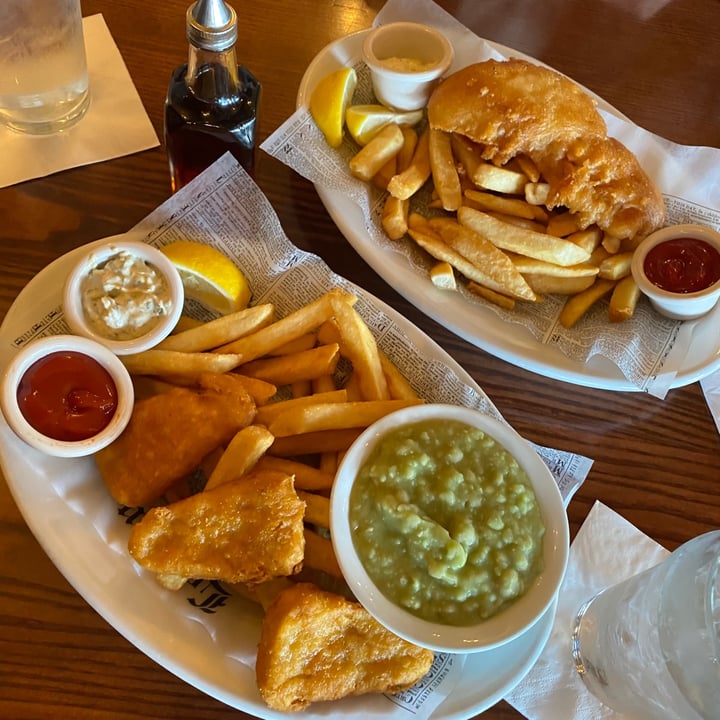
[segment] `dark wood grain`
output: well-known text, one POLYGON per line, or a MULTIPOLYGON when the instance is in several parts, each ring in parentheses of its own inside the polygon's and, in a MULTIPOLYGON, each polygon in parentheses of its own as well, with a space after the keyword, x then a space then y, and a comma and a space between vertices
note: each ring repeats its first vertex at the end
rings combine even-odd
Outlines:
MULTIPOLYGON (((291 241, 322 256, 331 267, 390 303, 435 339, 475 378, 514 427, 533 442, 586 454, 595 461, 589 477, 568 508, 572 531, 576 532, 595 500, 603 501, 669 549, 720 524, 719 473, 720 440, 698 384, 675 390, 663 401, 637 393, 617 393, 579 387, 544 378, 486 354, 424 316, 387 285, 356 255, 325 212, 312 185, 272 158, 260 154, 256 180, 274 206, 291 241)), ((544 0, 447 0, 440 3, 477 34, 526 52, 564 72, 599 94, 643 127, 682 144, 720 145, 720 30, 717 0, 544 0)), ((88 606, 54 567, 25 524, 4 482, 0 486, 0 717, 27 720, 62 717, 89 720, 172 718, 213 719, 250 716, 233 710, 184 683, 139 652, 88 606)), ((169 174, 163 146, 136 154, 0 189, 0 318, 29 280, 53 259, 84 243, 128 229, 170 195, 169 174)), ((259 135, 264 139, 293 112, 297 89, 307 64, 325 44, 347 33, 369 26, 382 3, 378 0, 265 0, 236 4, 242 16, 239 57, 264 83, 259 135)), ((158 134, 162 138, 162 109, 170 71, 185 60, 184 0, 82 0, 84 15, 102 12, 158 134)), ((502 701, 482 716, 504 720, 521 716, 502 701)))

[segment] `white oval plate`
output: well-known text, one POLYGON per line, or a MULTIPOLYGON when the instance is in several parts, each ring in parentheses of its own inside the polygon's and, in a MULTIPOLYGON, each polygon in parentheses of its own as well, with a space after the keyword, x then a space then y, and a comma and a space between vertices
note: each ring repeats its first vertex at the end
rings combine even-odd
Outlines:
MULTIPOLYGON (((522 326, 505 322, 493 312, 478 303, 469 304, 460 293, 449 293, 434 287, 431 281, 411 270, 403 254, 377 245, 368 234, 361 209, 343 193, 316 185, 316 190, 332 219, 355 250, 387 283, 428 316, 474 345, 504 360, 544 376, 584 386, 620 391, 639 391, 638 387, 627 380, 617 366, 606 358, 595 356, 585 364, 572 360, 556 348, 539 342, 522 326)), ((665 366, 662 372, 678 371, 670 387, 680 387, 699 380, 720 367, 720 334, 714 331, 720 322, 720 304, 713 312, 701 319, 692 335, 689 348, 679 367, 665 366)), ((352 66, 360 61, 362 42, 367 29, 349 35, 329 44, 314 57, 302 78, 297 97, 297 106, 306 105, 310 93, 321 77, 341 66, 352 66)), ((534 62, 538 61, 517 51, 486 40, 492 46, 505 56, 522 57, 534 62)), ((628 119, 596 94, 591 93, 601 108, 621 118, 628 119)))
MULTIPOLYGON (((127 553, 127 539, 130 527, 105 489, 92 458, 66 459, 48 457, 19 441, 0 414, 0 463, 12 495, 29 527, 54 564, 79 593, 116 630, 161 666, 214 698, 260 718, 287 720, 288 715, 270 710, 258 695, 253 668, 262 615, 258 607, 228 592, 216 583, 203 582, 176 592, 163 590, 151 575, 138 569, 127 553)), ((550 635, 556 611, 556 602, 527 633, 497 649, 467 657, 457 686, 432 715, 433 720, 462 720, 490 708, 515 687, 535 663, 550 635)), ((17 351, 14 341, 41 316, 47 325, 58 321, 63 283, 70 268, 88 248, 87 244, 54 261, 37 275, 17 297, 0 327, 0 371, 17 351)), ((302 713, 303 720, 317 720, 331 716, 360 720, 383 715, 383 697, 367 695, 329 703, 319 703, 302 713)), ((398 325, 419 352, 450 367, 462 381, 480 391, 470 376, 427 336, 379 299, 369 297, 398 325)))

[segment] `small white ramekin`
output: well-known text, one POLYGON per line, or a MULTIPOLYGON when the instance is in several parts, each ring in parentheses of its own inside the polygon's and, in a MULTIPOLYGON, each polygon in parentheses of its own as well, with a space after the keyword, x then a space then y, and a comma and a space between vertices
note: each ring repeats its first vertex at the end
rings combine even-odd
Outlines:
POLYGON ((96 245, 77 263, 67 278, 63 293, 63 308, 66 320, 72 332, 91 339, 104 345, 117 355, 137 353, 152 348, 168 336, 176 325, 183 309, 184 297, 184 289, 179 272, 170 260, 159 250, 143 242, 127 241, 120 239, 113 239, 106 244, 96 245), (81 284, 86 275, 95 267, 122 251, 126 251, 146 261, 165 277, 168 283, 172 300, 171 312, 164 316, 146 333, 137 338, 129 340, 114 340, 97 333, 88 325, 82 305, 81 284))
POLYGON ((665 227, 652 233, 640 243, 634 252, 631 269, 632 275, 641 291, 647 297, 654 308, 660 313, 672 319, 681 320, 690 320, 698 318, 706 314, 714 308, 720 298, 720 280, 700 291, 688 293, 680 293, 663 290, 652 283, 645 273, 645 261, 649 252, 659 244, 675 238, 689 237, 703 240, 715 248, 720 252, 720 233, 707 226, 695 224, 679 224, 665 227))
POLYGON ((425 106, 436 83, 452 64, 454 52, 451 44, 441 32, 429 26, 410 22, 397 22, 379 26, 369 32, 363 43, 363 59, 370 69, 374 92, 378 101, 390 108, 400 111, 418 110, 425 106), (422 62, 423 70, 398 70, 388 67, 386 63, 390 58, 397 58, 410 62, 422 62))
POLYGON ((331 539, 344 577, 355 597, 381 624, 399 636, 418 645, 437 651, 457 653, 470 653, 488 650, 504 644, 519 636, 535 624, 555 600, 565 573, 569 555, 569 526, 560 491, 554 477, 532 446, 510 427, 476 410, 464 407, 442 404, 423 404, 393 412, 372 425, 359 436, 345 455, 336 475, 331 496, 331 539), (381 592, 370 577, 355 547, 349 518, 351 490, 358 472, 381 438, 393 429, 431 419, 441 421, 459 421, 482 430, 503 446, 518 462, 526 472, 534 490, 544 522, 543 555, 544 568, 525 593, 497 614, 474 625, 454 626, 425 620, 398 606, 381 592))
POLYGON ((129 422, 134 407, 134 393, 133 384, 129 373, 119 358, 105 346, 87 338, 70 335, 57 335, 43 338, 31 342, 13 358, 3 374, 0 401, 3 414, 10 427, 18 437, 29 445, 49 455, 68 458, 91 455, 109 444, 120 435, 129 422), (83 440, 65 441, 48 437, 34 428, 24 416, 18 403, 17 392, 20 382, 28 369, 36 362, 52 353, 62 351, 73 351, 89 356, 106 369, 112 378, 117 392, 117 407, 108 425, 96 435, 83 440))

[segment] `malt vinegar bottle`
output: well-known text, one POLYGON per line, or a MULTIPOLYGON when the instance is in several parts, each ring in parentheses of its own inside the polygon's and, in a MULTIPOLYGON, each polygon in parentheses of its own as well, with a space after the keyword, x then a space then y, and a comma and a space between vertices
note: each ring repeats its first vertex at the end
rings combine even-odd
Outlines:
POLYGON ((222 0, 197 0, 186 12, 186 31, 189 44, 188 62, 175 70, 172 75, 165 104, 164 134, 170 169, 173 193, 183 186, 229 150, 248 172, 252 174, 255 160, 257 117, 261 86, 249 70, 237 64, 235 47, 238 35, 236 11, 222 0))

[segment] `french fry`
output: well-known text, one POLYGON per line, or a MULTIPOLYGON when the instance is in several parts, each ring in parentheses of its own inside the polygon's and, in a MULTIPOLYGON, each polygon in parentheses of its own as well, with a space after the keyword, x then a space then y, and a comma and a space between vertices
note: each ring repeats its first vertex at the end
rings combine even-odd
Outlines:
POLYGON ((278 347, 271 350, 266 354, 269 356, 275 356, 286 355, 295 353, 313 348, 317 343, 317 336, 315 332, 309 332, 278 347))
POLYGON ((490 163, 485 163, 477 166, 471 178, 476 186, 497 192, 509 194, 524 194, 525 185, 528 183, 528 178, 523 173, 496 166, 490 163))
POLYGON ((321 392, 297 398, 289 399, 268 404, 257 409, 255 417, 255 423, 267 426, 277 418, 286 412, 303 405, 338 402, 347 402, 348 396, 346 389, 338 389, 330 391, 321 392))
POLYGON ((576 214, 568 212, 557 213, 550 215, 547 224, 547 233, 559 237, 565 237, 581 230, 579 217, 576 214))
POLYGON ((610 299, 609 310, 609 320, 613 323, 622 322, 632 317, 635 311, 641 292, 632 275, 628 275, 620 280, 614 288, 610 299))
POLYGON ((273 304, 263 304, 244 309, 239 311, 198 325, 190 329, 171 335, 158 344, 155 349, 170 350, 182 352, 200 352, 212 349, 248 334, 268 325, 274 320, 275 310, 273 304))
POLYGON ((290 383, 290 389, 291 395, 295 398, 308 396, 308 395, 312 394, 312 382, 308 379, 303 379, 301 380, 297 380, 290 383))
POLYGON ((295 477, 295 488, 310 491, 325 491, 331 489, 334 481, 334 473, 327 472, 298 461, 266 454, 259 459, 255 467, 256 470, 272 470, 284 472, 295 477))
POLYGON ((514 298, 509 297, 477 283, 473 281, 468 281, 468 289, 472 292, 495 304, 508 310, 514 310, 516 302, 514 298))
POLYGON ((418 136, 417 131, 413 128, 402 124, 401 129, 404 139, 403 145, 397 156, 397 172, 404 172, 410 165, 416 149, 418 141, 418 136))
POLYGON ((209 490, 220 485, 240 478, 253 468, 259 460, 271 446, 274 438, 267 428, 260 425, 250 425, 238 431, 227 446, 209 477, 204 490, 209 490))
MULTIPOLYGON (((502 294, 531 301, 535 301, 535 295, 517 270, 508 256, 482 235, 450 218, 432 218, 429 223, 446 244, 468 261, 477 269, 477 273, 484 275, 486 279, 482 280, 477 277, 467 277, 502 294)), ((461 272, 465 273, 462 267, 452 263, 461 272)))
POLYGON ((386 378, 391 399, 402 399, 407 400, 416 399, 419 397, 409 382, 396 366, 384 353, 380 352, 380 358, 384 374, 386 378))
POLYGON ((352 175, 364 181, 370 181, 388 160, 398 154, 404 141, 404 137, 400 128, 396 123, 390 123, 384 127, 354 156, 349 160, 349 167, 352 175))
POLYGON ((603 234, 600 228, 596 226, 592 226, 592 227, 572 233, 565 238, 579 246, 591 253, 597 249, 601 242, 603 234))
POLYGON ((257 378, 276 385, 287 384, 310 380, 334 372, 340 357, 340 350, 337 344, 321 345, 311 349, 286 355, 257 359, 239 366, 238 371, 247 376, 257 378))
POLYGON ((369 400, 380 400, 389 398, 387 384, 380 361, 376 341, 367 325, 354 308, 339 299, 332 299, 331 301, 339 333, 340 351, 343 356, 349 359, 358 378, 359 385, 364 399, 369 400))
POLYGON ((260 379, 248 377, 236 372, 232 374, 236 379, 236 381, 240 382, 259 408, 267 404, 270 399, 277 393, 277 387, 273 384, 260 379))
POLYGON ((381 224, 387 235, 392 240, 398 240, 406 235, 408 228, 409 199, 401 199, 389 194, 385 200, 381 217, 381 224))
POLYGON ((339 403, 331 403, 309 404, 290 409, 275 418, 268 427, 273 436, 278 438, 321 431, 354 428, 364 428, 393 411, 422 403, 421 399, 395 400, 388 399, 339 403))
POLYGON ((569 297, 560 313, 559 320, 564 327, 568 329, 574 326, 579 320, 596 302, 609 293, 615 285, 615 281, 599 278, 595 280, 594 284, 585 290, 569 297))
POLYGON ((452 290, 457 290, 457 284, 454 273, 453 266, 447 262, 442 261, 434 264, 430 271, 430 277, 433 284, 438 288, 452 290))
POLYGON ((333 315, 334 310, 333 301, 353 305, 356 301, 356 297, 338 288, 334 288, 313 301, 264 328, 237 340, 215 349, 217 353, 235 353, 239 355, 243 364, 261 357, 311 331, 316 329, 324 322, 333 315))
POLYGON ((431 128, 429 132, 429 154, 432 178, 443 208, 448 211, 456 211, 462 201, 462 191, 453 153, 451 146, 451 138, 450 134, 437 129, 431 128))
POLYGON ((610 254, 614 254, 619 252, 622 243, 621 239, 606 232, 605 231, 601 244, 610 254))
POLYGON ((184 380, 188 382, 194 382, 199 374, 207 372, 216 373, 225 373, 231 371, 240 364, 241 356, 234 353, 179 352, 170 350, 151 349, 135 354, 120 356, 122 362, 131 374, 158 376, 175 380, 184 380))
POLYGON ((304 566, 324 572, 333 577, 339 579, 344 579, 336 558, 331 541, 315 532, 306 528, 305 533, 305 545, 304 566))
POLYGON ((572 265, 584 262, 589 258, 590 254, 582 248, 569 241, 546 234, 529 231, 502 222, 484 213, 462 205, 457 214, 459 222, 485 237, 491 242, 502 249, 560 265, 572 265))
POLYGON ((590 276, 594 277, 600 273, 598 267, 589 263, 581 263, 576 265, 564 266, 540 260, 523 255, 512 255, 511 260, 516 269, 525 276, 529 274, 537 274, 566 277, 590 276))
POLYGON ((372 183, 382 190, 386 190, 389 181, 397 172, 397 156, 393 156, 385 162, 372 178, 372 183))
POLYGON ((527 176, 530 182, 537 183, 541 176, 540 170, 534 161, 526 155, 516 155, 515 160, 524 174, 527 176))
POLYGON ((400 199, 408 199, 421 188, 431 175, 431 170, 429 152, 429 130, 425 129, 419 137, 411 162, 406 169, 400 172, 389 181, 387 190, 390 194, 400 199))
POLYGON ((527 274, 524 277, 532 289, 539 295, 547 295, 551 294, 566 295, 574 295, 585 290, 594 284, 596 277, 591 275, 582 276, 564 276, 540 274, 527 274))
POLYGON ((298 497, 306 503, 304 521, 324 528, 329 529, 330 525, 330 501, 327 497, 303 490, 297 490, 298 497))
POLYGON ((454 156, 458 161, 464 170, 466 176, 471 183, 475 184, 474 179, 475 170, 481 165, 485 165, 485 161, 482 156, 482 147, 468 138, 457 133, 451 133, 451 146, 454 156))
MULTIPOLYGON (((496 219, 511 225, 514 225, 518 227, 540 233, 545 233, 546 229, 545 225, 538 221, 493 211, 487 211, 487 214, 496 219)), ((472 202, 467 203, 470 207, 474 207, 472 202)))
POLYGON ((599 266, 599 276, 603 278, 614 280, 618 280, 627 276, 630 274, 633 255, 633 252, 624 252, 611 255, 601 262, 599 266))
POLYGON ((322 431, 298 435, 276 438, 268 453, 278 457, 296 457, 314 454, 343 451, 347 450, 362 431, 362 427, 338 430, 322 431))
POLYGON ((524 195, 527 202, 536 205, 546 205, 548 201, 550 192, 550 187, 548 183, 540 182, 527 182, 524 188, 524 195))
POLYGON ((533 205, 522 199, 514 197, 507 197, 471 188, 465 190, 463 194, 467 200, 472 201, 467 204, 480 210, 497 212, 507 215, 543 222, 547 222, 548 214, 541 206, 533 205))

